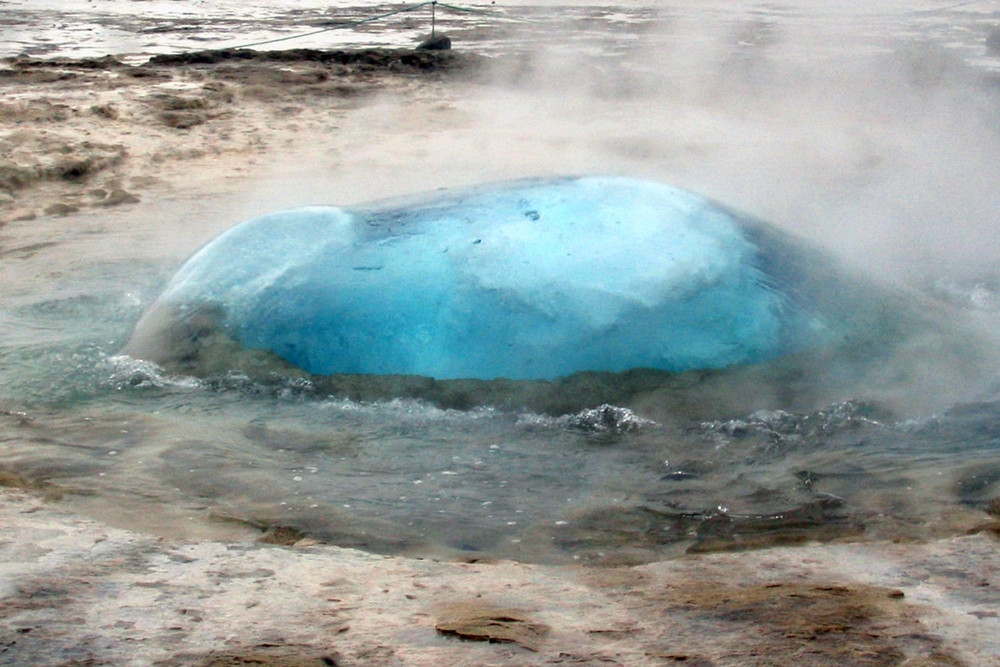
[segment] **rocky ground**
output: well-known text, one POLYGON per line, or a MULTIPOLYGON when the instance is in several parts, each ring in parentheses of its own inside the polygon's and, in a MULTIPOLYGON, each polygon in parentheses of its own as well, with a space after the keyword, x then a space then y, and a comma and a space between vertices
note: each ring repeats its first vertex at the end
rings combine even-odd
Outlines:
POLYGON ((127 65, 111 57, 88 60, 7 59, 0 68, 0 223, 33 219, 41 215, 67 215, 90 207, 107 207, 138 202, 146 189, 176 185, 176 179, 205 173, 217 177, 244 172, 262 154, 285 147, 302 135, 323 136, 338 115, 380 92, 400 92, 447 78, 471 75, 480 63, 475 57, 451 52, 371 50, 359 51, 219 51, 155 57, 141 65, 127 65))
POLYGON ((61 511, 19 491, 2 494, 0 553, 4 576, 0 583, 0 664, 23 665, 642 665, 909 665, 1000 665, 1000 618, 997 611, 997 537, 995 531, 920 544, 827 545, 710 555, 626 568, 565 568, 501 562, 450 562, 377 556, 301 541, 291 546, 262 543, 177 543, 115 529, 61 511))

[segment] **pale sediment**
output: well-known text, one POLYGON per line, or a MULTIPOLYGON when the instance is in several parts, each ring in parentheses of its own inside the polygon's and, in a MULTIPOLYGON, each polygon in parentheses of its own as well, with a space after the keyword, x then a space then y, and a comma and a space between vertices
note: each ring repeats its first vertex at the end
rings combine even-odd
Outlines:
POLYGON ((996 537, 980 534, 916 544, 879 543, 778 548, 738 554, 714 554, 634 567, 596 568, 542 566, 507 562, 453 562, 378 556, 301 541, 293 548, 259 543, 174 542, 116 529, 60 511, 18 491, 5 491, 0 499, 0 517, 5 528, 0 554, 4 574, 0 587, 0 664, 219 665, 408 665, 685 664, 708 665, 994 665, 1000 646, 1000 616, 996 613, 998 558, 996 537))

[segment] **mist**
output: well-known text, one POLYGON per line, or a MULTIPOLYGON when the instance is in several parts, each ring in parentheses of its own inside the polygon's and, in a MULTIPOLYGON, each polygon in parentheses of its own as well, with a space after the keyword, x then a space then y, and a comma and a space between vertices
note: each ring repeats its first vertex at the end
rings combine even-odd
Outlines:
POLYGON ((495 137, 489 152, 493 163, 526 162, 525 156, 505 154, 494 127, 538 145, 526 169, 628 172, 685 186, 794 231, 885 277, 914 279, 929 272, 988 271, 998 258, 993 238, 1000 201, 994 178, 1000 171, 996 91, 954 53, 926 40, 890 40, 875 46, 868 39, 824 45, 814 32, 779 21, 759 18, 747 23, 721 27, 679 22, 661 24, 662 37, 646 48, 638 47, 616 63, 579 59, 535 58, 525 86, 506 90, 507 96, 476 101, 482 135, 495 137))
MULTIPOLYGON (((1000 205, 997 89, 986 71, 966 65, 960 53, 918 33, 900 37, 905 15, 882 16, 871 26, 860 17, 822 16, 734 6, 723 14, 643 13, 632 25, 576 16, 558 20, 559 10, 536 11, 547 23, 509 26, 506 40, 529 50, 493 56, 487 80, 381 98, 340 119, 328 140, 334 143, 310 175, 264 189, 301 203, 353 203, 396 194, 498 179, 557 174, 614 173, 654 179, 688 188, 803 235, 881 277, 911 281, 928 275, 958 273, 969 279, 993 269, 1000 249, 992 242, 1000 205)), ((455 49, 475 50, 476 45, 456 41, 455 49)))
MULTIPOLYGON (((308 204, 348 205, 396 195, 505 179, 570 174, 622 174, 684 187, 784 228, 832 252, 864 277, 908 290, 918 302, 949 302, 935 317, 949 327, 956 321, 953 305, 992 341, 1000 304, 1000 245, 995 242, 1000 200, 1000 141, 997 86, 985 46, 991 23, 972 18, 961 28, 967 42, 959 49, 945 19, 897 8, 876 12, 823 13, 812 8, 783 9, 730 3, 653 11, 596 7, 519 9, 532 23, 507 24, 502 33, 492 32, 487 71, 463 82, 420 83, 401 91, 386 93, 331 122, 330 135, 318 139, 307 158, 296 152, 264 177, 240 213, 245 218, 283 207, 308 204), (972 64, 976 52, 987 61, 972 64)), ((899 362, 914 379, 911 396, 941 389, 950 399, 978 395, 981 386, 969 377, 969 364, 981 366, 955 344, 947 352, 919 343, 899 362)), ((989 341, 978 350, 993 362, 994 343, 989 341)), ((476 44, 455 39, 453 48, 476 51, 476 44)), ((994 375, 982 366, 983 386, 992 386, 994 375)))

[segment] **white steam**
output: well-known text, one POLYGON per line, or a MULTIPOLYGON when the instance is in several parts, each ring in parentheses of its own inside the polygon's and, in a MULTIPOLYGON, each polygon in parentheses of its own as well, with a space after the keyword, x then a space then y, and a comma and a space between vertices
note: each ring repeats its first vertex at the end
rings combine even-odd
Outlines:
MULTIPOLYGON (((970 23, 965 51, 954 49, 933 33, 937 22, 901 6, 869 14, 821 11, 822 2, 775 9, 735 3, 647 10, 508 8, 507 14, 532 18, 534 23, 508 25, 504 34, 488 34, 494 42, 529 51, 497 55, 489 82, 416 86, 413 91, 365 105, 337 121, 320 155, 295 177, 266 190, 287 205, 298 203, 354 203, 389 195, 497 179, 565 173, 617 173, 654 179, 690 188, 812 238, 879 274, 895 279, 934 273, 989 271, 1000 257, 1000 245, 993 241, 1000 211, 1000 140, 996 124, 997 96, 986 81, 988 72, 962 61, 988 36, 989 22, 970 23)), ((477 44, 457 41, 454 48, 475 51, 477 44)))

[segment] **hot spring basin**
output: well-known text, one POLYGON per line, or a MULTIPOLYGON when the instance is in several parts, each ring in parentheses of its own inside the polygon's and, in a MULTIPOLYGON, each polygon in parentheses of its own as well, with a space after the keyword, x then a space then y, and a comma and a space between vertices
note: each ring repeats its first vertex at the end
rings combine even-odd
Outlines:
POLYGON ((181 368, 205 352, 203 346, 222 337, 241 348, 266 351, 311 374, 419 375, 440 379, 548 379, 583 371, 620 371, 635 368, 681 371, 754 363, 829 340, 834 329, 809 292, 822 257, 774 229, 689 192, 661 184, 617 177, 581 177, 515 181, 347 208, 309 207, 271 214, 240 224, 211 241, 186 261, 138 325, 126 351, 134 356, 181 368))

